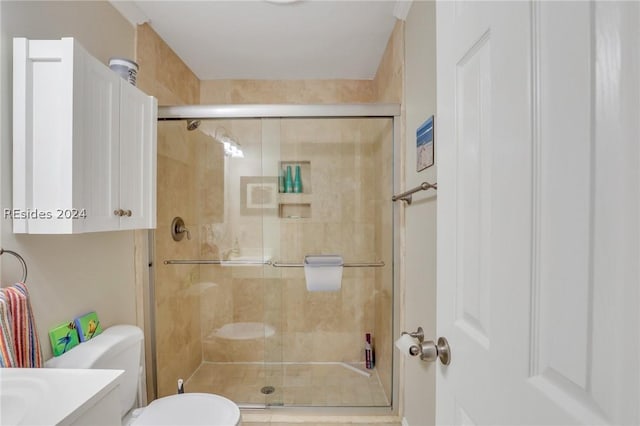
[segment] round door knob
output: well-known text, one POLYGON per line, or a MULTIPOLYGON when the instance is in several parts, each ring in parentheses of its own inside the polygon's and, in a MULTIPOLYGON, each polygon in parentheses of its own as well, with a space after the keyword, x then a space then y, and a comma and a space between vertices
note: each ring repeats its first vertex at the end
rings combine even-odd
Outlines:
POLYGON ((443 337, 439 337, 437 343, 431 340, 427 341, 420 342, 420 347, 421 351, 420 356, 421 360, 426 361, 432 362, 439 358, 443 365, 449 365, 451 361, 451 354, 449 345, 447 339, 443 337))
POLYGON ((121 209, 118 209, 114 210, 114 215, 118 216, 122 216, 124 215, 124 211, 121 209))
POLYGON ((124 213, 125 216, 130 217, 132 216, 132 211, 130 210, 125 210, 124 213))

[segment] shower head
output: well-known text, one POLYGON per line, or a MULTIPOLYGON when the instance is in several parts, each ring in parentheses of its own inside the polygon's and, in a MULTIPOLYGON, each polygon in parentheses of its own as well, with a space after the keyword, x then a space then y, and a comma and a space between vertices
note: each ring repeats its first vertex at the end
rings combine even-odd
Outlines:
POLYGON ((187 123, 187 129, 188 131, 192 131, 196 129, 200 126, 201 122, 200 120, 188 120, 187 123))

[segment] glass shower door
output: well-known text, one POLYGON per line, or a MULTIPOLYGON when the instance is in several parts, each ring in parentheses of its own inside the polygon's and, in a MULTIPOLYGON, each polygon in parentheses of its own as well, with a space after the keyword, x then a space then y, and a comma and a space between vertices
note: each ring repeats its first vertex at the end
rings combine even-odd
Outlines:
POLYGON ((279 403, 277 390, 281 388, 279 345, 274 343, 279 326, 277 286, 269 289, 270 254, 265 248, 265 222, 270 213, 275 214, 277 188, 262 173, 262 120, 221 120, 209 119, 198 122, 174 121, 158 122, 158 229, 155 234, 155 311, 158 395, 163 396, 175 393, 178 378, 184 379, 186 392, 205 392, 223 395, 243 406, 262 406, 279 403), (182 217, 191 237, 174 242, 169 231, 173 217, 182 217))
POLYGON ((208 165, 200 195, 202 201, 201 232, 203 241, 201 254, 203 258, 218 258, 223 262, 217 266, 201 266, 201 275, 217 285, 203 300, 201 311, 203 330, 203 364, 215 369, 218 386, 214 391, 230 398, 241 406, 248 407, 279 403, 281 373, 279 369, 281 358, 277 341, 280 327, 278 310, 279 294, 270 281, 272 251, 264 241, 268 238, 269 219, 276 214, 277 180, 264 175, 264 132, 262 119, 236 119, 232 120, 204 120, 201 129, 212 141, 204 158, 208 165))
POLYGON ((392 386, 393 262, 391 193, 393 188, 393 121, 389 118, 285 118, 263 120, 263 169, 267 177, 279 176, 278 215, 264 217, 265 244, 276 254, 269 287, 281 300, 270 300, 269 304, 281 311, 270 313, 274 317, 281 315, 279 339, 273 342, 273 357, 282 359, 282 403, 286 406, 389 406, 392 386), (307 255, 340 255, 346 265, 362 265, 342 268, 342 278, 318 287, 306 280, 303 262, 307 255), (377 355, 377 366, 366 365, 364 348, 367 333, 372 336, 377 355), (330 289, 323 286, 338 285, 330 289))

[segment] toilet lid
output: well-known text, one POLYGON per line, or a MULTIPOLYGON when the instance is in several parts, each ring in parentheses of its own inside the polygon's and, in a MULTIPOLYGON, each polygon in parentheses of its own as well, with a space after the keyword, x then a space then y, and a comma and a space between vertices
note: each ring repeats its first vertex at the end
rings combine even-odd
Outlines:
POLYGON ((142 414, 132 423, 136 426, 177 425, 189 426, 196 425, 221 426, 235 426, 239 424, 240 418, 240 411, 237 405, 229 399, 218 395, 199 393, 187 393, 160 398, 154 401, 144 409, 142 414))

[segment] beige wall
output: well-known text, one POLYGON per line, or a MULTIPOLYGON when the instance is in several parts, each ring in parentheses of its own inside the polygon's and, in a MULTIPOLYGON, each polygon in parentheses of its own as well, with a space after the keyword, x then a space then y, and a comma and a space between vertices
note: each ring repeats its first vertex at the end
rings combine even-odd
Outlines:
MULTIPOLYGON (((424 181, 437 182, 436 165, 418 174, 415 170, 416 158, 415 131, 430 115, 436 113, 436 85, 435 2, 414 1, 405 24, 405 74, 406 150, 404 171, 407 188, 415 187, 424 181)), ((406 330, 414 330, 421 325, 428 339, 437 338, 436 331, 436 192, 429 191, 415 196, 412 205, 405 210, 406 231, 405 236, 405 300, 404 321, 406 330)), ((435 423, 435 363, 423 363, 418 358, 406 359, 404 375, 404 416, 410 425, 429 425, 435 423)))
POLYGON ((404 65, 404 30, 405 21, 397 20, 393 30, 373 81, 374 102, 403 103, 404 65))
POLYGON ((248 103, 269 104, 287 103, 298 104, 329 103, 359 103, 374 102, 373 86, 370 80, 310 80, 288 81, 258 80, 208 80, 201 82, 200 100, 202 104, 244 104, 248 103))
POLYGON ((137 81, 137 86, 147 93, 156 97, 160 106, 171 105, 198 104, 200 95, 200 82, 195 75, 174 52, 157 34, 147 23, 136 27, 136 35, 135 56, 140 68, 137 81))
MULTIPOLYGON (((157 197, 157 229, 155 233, 155 283, 155 317, 158 396, 164 396, 175 393, 178 378, 188 379, 200 363, 202 356, 198 294, 190 291, 191 287, 199 282, 199 267, 191 265, 166 265, 162 262, 167 259, 192 259, 198 257, 199 245, 199 235, 197 231, 197 177, 195 164, 200 157, 197 150, 199 132, 188 132, 184 121, 160 122, 158 130, 157 197), (191 240, 173 241, 170 232, 171 221, 177 216, 183 217, 187 228, 193 231, 191 240)), ((136 60, 139 65, 138 86, 147 93, 157 97, 160 105, 197 104, 199 97, 199 80, 148 24, 136 27, 136 60)), ((149 399, 153 397, 148 380, 149 399)), ((151 364, 147 358, 148 369, 151 364)))
MULTIPOLYGON (((52 356, 47 329, 91 310, 96 310, 104 326, 120 323, 136 324, 133 257, 134 247, 133 232, 109 232, 67 236, 13 235, 11 220, 3 218, 1 224, 1 242, 3 248, 18 251, 25 259, 29 268, 28 283, 45 360, 52 356)), ((12 204, 11 130, 12 126, 11 95, 12 91, 12 38, 16 36, 38 39, 56 39, 67 36, 75 37, 91 53, 106 64, 111 56, 133 57, 134 29, 107 1, 76 2, 15 2, 1 1, 0 5, 2 18, 1 61, 1 154, 2 208, 10 208, 12 204)), ((2 285, 7 285, 21 277, 20 268, 15 259, 5 254, 2 258, 2 285)))

